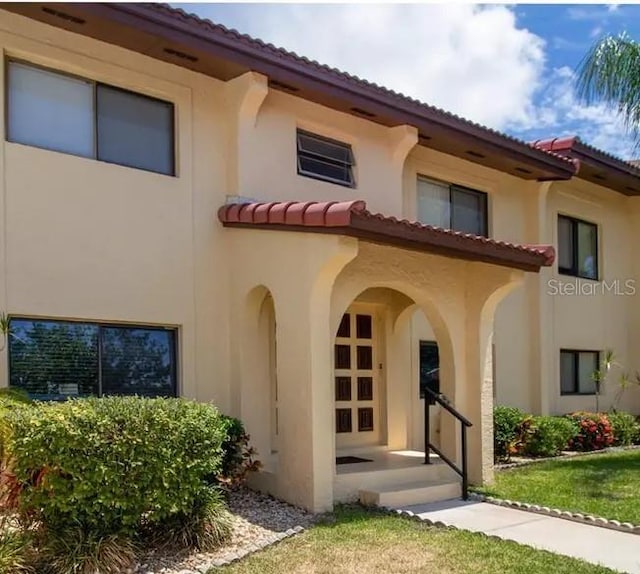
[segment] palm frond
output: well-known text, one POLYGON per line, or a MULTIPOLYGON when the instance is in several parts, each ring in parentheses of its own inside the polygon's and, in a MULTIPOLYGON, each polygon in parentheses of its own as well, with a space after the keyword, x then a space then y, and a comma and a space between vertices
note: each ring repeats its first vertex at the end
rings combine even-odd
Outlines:
POLYGON ((626 127, 639 142, 640 136, 640 44, 624 33, 617 36, 607 36, 598 41, 590 50, 579 65, 577 75, 577 94, 586 104, 601 103, 618 112, 626 127))

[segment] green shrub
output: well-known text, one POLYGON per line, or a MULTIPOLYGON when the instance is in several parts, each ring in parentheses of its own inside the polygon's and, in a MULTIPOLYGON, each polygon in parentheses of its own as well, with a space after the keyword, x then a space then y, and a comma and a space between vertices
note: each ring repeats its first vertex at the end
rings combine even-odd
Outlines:
POLYGON ((612 427, 607 415, 599 413, 581 412, 567 414, 567 418, 574 421, 577 425, 577 433, 569 442, 569 448, 578 451, 590 451, 599 450, 611 446, 614 441, 614 436, 612 431, 612 427))
POLYGON ((494 455, 497 460, 508 460, 512 454, 516 454, 521 451, 530 431, 531 418, 518 408, 505 406, 496 406, 494 409, 494 455))
POLYGON ((611 424, 613 435, 613 446, 628 446, 633 444, 637 431, 637 423, 634 416, 625 412, 610 412, 607 416, 611 424))
POLYGON ((12 407, 17 405, 34 404, 25 390, 14 387, 4 387, 0 389, 0 407, 12 407))
POLYGON ((222 444, 223 456, 221 469, 218 479, 224 484, 231 486, 237 486, 245 482, 248 472, 252 471, 256 471, 261 467, 261 463, 253 458, 257 454, 255 449, 249 446, 250 437, 246 432, 242 423, 239 419, 223 415, 222 416, 226 437, 222 444))
POLYGON ((160 524, 174 517, 192 514, 197 501, 208 496, 211 488, 206 479, 219 471, 222 455, 221 444, 226 435, 223 419, 213 406, 180 399, 151 399, 136 397, 108 397, 72 400, 61 403, 39 403, 27 408, 17 408, 6 414, 12 430, 10 445, 16 479, 20 487, 19 510, 50 532, 80 529, 95 540, 114 535, 133 535, 146 525, 160 524))
POLYGON ((525 453, 534 456, 555 456, 567 448, 569 441, 577 434, 578 428, 575 422, 567 418, 550 416, 537 416, 533 418, 532 432, 527 442, 524 446, 525 453))

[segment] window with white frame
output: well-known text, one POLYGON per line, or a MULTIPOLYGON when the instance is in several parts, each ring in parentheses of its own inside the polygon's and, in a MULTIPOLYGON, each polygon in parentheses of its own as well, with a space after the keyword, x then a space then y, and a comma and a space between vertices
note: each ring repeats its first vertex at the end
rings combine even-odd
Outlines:
POLYGON ((174 138, 174 107, 172 103, 104 84, 16 61, 9 61, 7 77, 7 137, 9 141, 33 146, 168 175, 175 175, 174 138))
POLYGON ((297 174, 349 187, 355 187, 355 182, 353 170, 355 163, 353 152, 349 144, 341 142, 301 130, 297 130, 297 174))
POLYGON ((564 349, 560 351, 560 389, 562 395, 582 394, 591 395, 596 393, 596 388, 595 373, 599 369, 600 355, 599 351, 567 350, 564 349))
POLYGON ((417 218, 419 222, 429 225, 481 236, 487 236, 488 231, 487 212, 487 194, 482 192, 455 185, 439 182, 420 176, 417 180, 417 218))

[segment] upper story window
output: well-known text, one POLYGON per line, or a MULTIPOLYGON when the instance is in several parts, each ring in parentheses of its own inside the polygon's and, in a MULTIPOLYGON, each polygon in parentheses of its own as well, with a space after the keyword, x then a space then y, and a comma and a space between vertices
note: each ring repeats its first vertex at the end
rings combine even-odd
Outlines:
POLYGON ((110 325, 20 318, 12 318, 10 324, 9 351, 9 383, 28 392, 31 397, 42 400, 56 400, 72 397, 114 395, 176 396, 176 330, 143 326, 110 325))
POLYGON ((598 250, 597 225, 566 216, 558 215, 558 267, 560 273, 588 279, 598 280, 598 250))
POLYGON ((297 174, 349 187, 355 187, 353 168, 355 163, 351 145, 300 130, 297 130, 297 174))
POLYGON ((7 137, 9 141, 76 155, 168 175, 174 175, 174 106, 170 103, 96 82, 17 62, 9 61, 8 67, 7 110, 7 137))
POLYGON ((419 176, 417 182, 417 218, 421 223, 471 234, 482 236, 487 236, 488 229, 487 216, 487 193, 481 192, 454 185, 438 182, 419 176))

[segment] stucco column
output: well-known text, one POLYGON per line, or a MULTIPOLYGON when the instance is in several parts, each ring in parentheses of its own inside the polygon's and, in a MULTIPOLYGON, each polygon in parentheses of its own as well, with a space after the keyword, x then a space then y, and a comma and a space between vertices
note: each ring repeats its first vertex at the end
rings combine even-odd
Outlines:
MULTIPOLYGON (((526 286, 531 330, 531 344, 529 362, 532 379, 530 387, 531 399, 530 409, 537 414, 550 414, 550 386, 555 379, 553 370, 555 364, 553 360, 555 347, 553 321, 553 301, 548 293, 550 280, 553 276, 553 268, 541 267, 539 274, 527 276, 526 286)), ((551 216, 548 212, 548 196, 552 185, 550 181, 538 185, 527 198, 527 242, 534 244, 554 244, 553 225, 549 223, 551 216)))
POLYGON ((277 484, 279 493, 290 502, 317 511, 332 509, 333 499, 333 437, 331 379, 330 304, 329 297, 314 296, 313 290, 297 289, 288 292, 286 298, 275 292, 277 361, 279 435, 277 484))
POLYGON ((492 356, 493 322, 497 305, 511 290, 520 285, 523 279, 523 273, 498 268, 482 267, 471 264, 468 270, 467 290, 465 298, 464 343, 457 347, 456 366, 456 406, 474 425, 468 429, 468 451, 469 479, 472 484, 483 484, 493 481, 493 379, 492 356))

